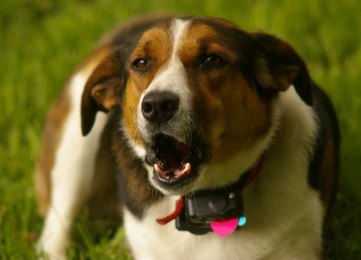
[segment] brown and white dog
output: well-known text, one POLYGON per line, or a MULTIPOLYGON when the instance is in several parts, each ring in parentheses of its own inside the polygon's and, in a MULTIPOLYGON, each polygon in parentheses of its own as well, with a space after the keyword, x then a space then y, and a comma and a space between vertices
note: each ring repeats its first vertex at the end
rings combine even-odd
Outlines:
MULTIPOLYGON (((39 245, 40 249, 54 259, 64 259, 75 215, 86 210, 90 216, 116 220, 121 216, 133 257, 140 260, 181 259, 320 259, 322 254, 322 225, 334 196, 338 172, 339 134, 335 114, 327 97, 312 81, 303 60, 288 44, 268 34, 246 32, 229 22, 219 19, 195 17, 154 17, 132 21, 118 29, 103 40, 99 46, 76 70, 48 115, 42 149, 37 166, 36 184, 40 209, 47 216, 39 245), (164 224, 184 212, 184 196, 195 199, 199 191, 207 191, 211 196, 243 199, 245 206, 241 210, 248 219, 243 227, 233 227, 227 237, 214 227, 200 235, 178 230, 173 223, 164 224), (240 181, 239 191, 234 189, 232 194, 223 194, 240 181)), ((205 220, 195 219, 195 226, 227 222, 227 214, 205 220)), ((236 211, 241 209, 237 203, 236 211)))

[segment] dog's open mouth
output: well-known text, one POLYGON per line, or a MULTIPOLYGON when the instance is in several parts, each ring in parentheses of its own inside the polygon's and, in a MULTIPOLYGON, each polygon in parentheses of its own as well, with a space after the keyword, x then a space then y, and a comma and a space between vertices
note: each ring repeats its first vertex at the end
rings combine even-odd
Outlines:
POLYGON ((168 187, 173 185, 180 184, 185 182, 196 174, 192 174, 195 169, 193 163, 195 163, 195 158, 194 149, 189 145, 179 141, 173 137, 168 135, 160 134, 155 136, 152 143, 148 149, 146 159, 147 163, 153 166, 154 176, 158 184, 164 185, 168 187))

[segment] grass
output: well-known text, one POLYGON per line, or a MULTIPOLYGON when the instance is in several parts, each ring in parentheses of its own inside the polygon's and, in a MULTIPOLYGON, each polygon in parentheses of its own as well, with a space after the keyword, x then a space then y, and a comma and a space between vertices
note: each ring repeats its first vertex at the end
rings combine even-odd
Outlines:
MULTIPOLYGON (((361 79, 360 75, 361 61, 361 5, 358 0, 329 1, 323 0, 284 1, 250 0, 174 1, 153 0, 127 1, 105 0, 101 1, 81 0, 76 1, 66 0, 2 0, 0 4, 0 176, 0 259, 35 259, 34 244, 41 229, 42 220, 37 214, 33 184, 33 167, 38 153, 40 139, 47 109, 56 97, 63 83, 73 68, 92 48, 102 34, 112 28, 118 22, 134 16, 154 12, 164 12, 216 16, 232 20, 248 30, 262 30, 275 34, 291 43, 305 59, 315 80, 329 93, 335 105, 341 125, 342 145, 340 189, 330 226, 325 234, 329 259, 361 259, 361 193, 360 189, 361 155, 359 149, 361 145, 361 79)), ((72 247, 72 256, 76 259, 128 259, 122 246, 124 240, 122 229, 111 240, 108 232, 96 240, 86 226, 80 222, 77 227, 78 238, 72 247)))

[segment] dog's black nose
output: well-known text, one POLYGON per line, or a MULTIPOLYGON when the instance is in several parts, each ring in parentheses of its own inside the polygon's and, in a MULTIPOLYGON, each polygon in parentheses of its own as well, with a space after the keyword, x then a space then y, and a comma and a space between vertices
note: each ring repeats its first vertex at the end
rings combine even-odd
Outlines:
POLYGON ((170 92, 151 92, 144 96, 142 103, 141 110, 143 115, 149 122, 154 123, 161 123, 166 121, 172 118, 178 109, 179 103, 179 97, 174 94, 170 92))

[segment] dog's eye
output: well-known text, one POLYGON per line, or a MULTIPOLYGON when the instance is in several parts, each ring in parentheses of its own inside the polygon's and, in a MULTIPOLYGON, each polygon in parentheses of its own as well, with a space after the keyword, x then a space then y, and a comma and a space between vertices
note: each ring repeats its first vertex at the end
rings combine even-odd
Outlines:
POLYGON ((210 69, 222 66, 224 64, 224 60, 220 55, 214 54, 208 54, 210 55, 206 55, 202 57, 201 56, 201 61, 200 68, 203 69, 210 69))
POLYGON ((205 64, 215 65, 219 65, 223 63, 223 58, 218 55, 214 54, 207 56, 206 57, 204 61, 205 64))
POLYGON ((136 59, 132 62, 131 67, 136 70, 139 71, 143 72, 147 70, 149 67, 150 63, 149 59, 145 58, 140 58, 136 59))

